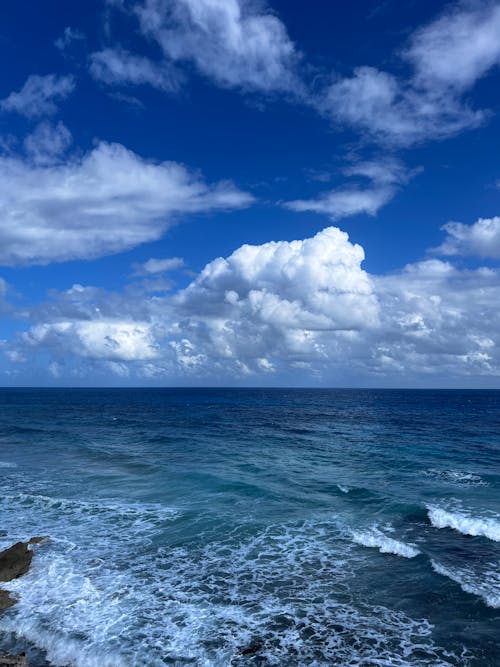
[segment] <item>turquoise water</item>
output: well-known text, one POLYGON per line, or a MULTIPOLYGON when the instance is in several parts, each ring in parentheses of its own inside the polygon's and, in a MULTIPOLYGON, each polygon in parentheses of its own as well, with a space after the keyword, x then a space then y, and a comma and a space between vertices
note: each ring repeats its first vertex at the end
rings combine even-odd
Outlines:
POLYGON ((500 666, 500 392, 333 390, 0 390, 0 548, 33 535, 49 535, 48 543, 38 546, 30 573, 7 586, 19 595, 19 603, 0 617, 3 647, 28 645, 33 665, 101 667, 180 665, 226 666, 263 665, 408 665, 500 666))

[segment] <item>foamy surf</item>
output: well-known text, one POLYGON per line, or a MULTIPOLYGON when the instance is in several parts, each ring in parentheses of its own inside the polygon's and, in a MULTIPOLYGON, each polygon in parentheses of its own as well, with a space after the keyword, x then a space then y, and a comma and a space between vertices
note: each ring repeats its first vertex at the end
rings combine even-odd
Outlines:
POLYGON ((432 569, 439 574, 448 578, 458 584, 464 592, 480 597, 484 601, 487 606, 497 609, 500 608, 500 575, 497 569, 488 570, 483 573, 484 580, 478 579, 478 575, 468 570, 461 568, 449 568, 431 558, 432 569))
POLYGON ((478 517, 472 516, 469 512, 459 511, 451 511, 435 506, 427 506, 430 523, 435 527, 441 529, 446 528, 450 528, 464 535, 475 536, 482 536, 496 542, 500 542, 500 521, 492 517, 478 517))
POLYGON ((392 554, 407 558, 413 558, 421 553, 414 545, 405 543, 390 537, 381 532, 377 527, 371 529, 362 531, 356 530, 352 531, 351 535, 354 542, 365 547, 376 548, 382 553, 388 554, 392 554))
POLYGON ((69 552, 59 542, 39 551, 29 574, 11 584, 21 598, 14 613, 2 619, 1 629, 15 632, 47 651, 49 662, 59 667, 130 667, 137 664, 157 667, 166 663, 215 667, 243 666, 255 663, 241 651, 256 641, 259 646, 258 664, 289 667, 366 664, 452 667, 457 661, 433 643, 431 623, 379 605, 375 608, 361 599, 353 606, 348 591, 352 575, 351 568, 358 558, 347 540, 339 552, 339 534, 334 524, 308 522, 269 527, 252 537, 228 538, 194 548, 163 548, 130 560, 130 553, 96 564, 100 545, 84 544, 69 552), (399 660, 402 651, 408 663, 399 660))

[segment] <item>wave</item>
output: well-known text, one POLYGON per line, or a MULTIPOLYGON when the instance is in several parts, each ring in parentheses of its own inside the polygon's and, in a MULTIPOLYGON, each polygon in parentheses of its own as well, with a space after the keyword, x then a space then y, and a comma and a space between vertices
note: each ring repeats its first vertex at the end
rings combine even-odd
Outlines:
POLYGON ((427 506, 429 520, 433 526, 440 529, 445 528, 451 528, 465 535, 474 536, 482 536, 496 542, 500 542, 500 521, 492 517, 474 517, 469 512, 458 511, 452 512, 436 506, 427 506))
POLYGON ((488 482, 482 479, 479 475, 463 471, 453 470, 441 470, 433 468, 423 472, 424 475, 445 483, 463 486, 489 486, 488 482))
POLYGON ((2 461, 0 461, 0 468, 17 468, 17 464, 12 462, 2 461))
POLYGON ((388 553, 393 554, 407 558, 413 558, 421 553, 414 545, 405 543, 387 536, 377 528, 373 528, 365 531, 352 531, 351 535, 354 542, 360 545, 368 547, 378 548, 381 553, 388 553))
POLYGON ((435 667, 438 655, 441 667, 457 664, 456 659, 433 642, 430 622, 411 618, 404 613, 358 599, 354 607, 351 601, 352 566, 357 557, 350 542, 343 541, 334 521, 309 521, 270 526, 249 537, 244 530, 196 545, 152 549, 138 558, 119 550, 97 568, 95 562, 103 546, 91 540, 77 546, 76 551, 68 552, 63 546, 51 543, 39 550, 28 575, 9 584, 21 598, 11 614, 0 617, 1 630, 13 631, 47 650, 51 664, 81 667, 118 667, 140 663, 158 667, 166 663, 224 667, 248 665, 253 660, 271 667, 311 665, 402 664, 402 654, 412 665, 435 667), (253 645, 258 655, 250 662, 243 652, 253 645))
POLYGON ((495 570, 489 570, 484 573, 485 578, 482 582, 472 572, 462 569, 452 569, 441 564, 436 561, 431 559, 431 565, 435 572, 450 579, 459 585, 464 592, 481 597, 488 607, 497 609, 500 608, 500 574, 495 570))

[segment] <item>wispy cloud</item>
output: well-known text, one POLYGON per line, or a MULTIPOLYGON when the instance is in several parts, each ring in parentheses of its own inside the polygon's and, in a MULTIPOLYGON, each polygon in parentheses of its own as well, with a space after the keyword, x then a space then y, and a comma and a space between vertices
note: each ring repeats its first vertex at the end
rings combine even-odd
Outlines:
POLYGON ((336 122, 349 125, 361 131, 367 138, 396 147, 408 146, 427 140, 442 139, 481 124, 487 115, 484 111, 471 109, 463 99, 463 94, 500 61, 500 49, 498 37, 500 33, 500 8, 497 3, 479 0, 450 6, 439 18, 415 32, 401 53, 401 58, 412 66, 413 72, 409 78, 402 78, 372 67, 357 67, 350 78, 339 78, 330 85, 318 107, 336 122))
POLYGON ((108 48, 90 55, 90 72, 95 79, 112 86, 123 85, 150 85, 164 91, 174 91, 178 89, 182 80, 182 74, 171 65, 164 62, 156 63, 146 57, 133 54, 119 48, 108 48))
POLYGON ((8 96, 0 101, 0 109, 4 111, 15 112, 28 117, 36 117, 54 114, 57 110, 57 104, 68 97, 73 92, 75 85, 74 78, 70 75, 62 76, 51 74, 45 76, 33 75, 29 76, 19 92, 13 92, 8 96))
POLYGON ((296 71, 296 67, 301 57, 280 19, 262 4, 252 3, 241 0, 226 0, 222 2, 211 0, 145 0, 126 6, 122 3, 111 3, 113 7, 133 13, 138 18, 141 32, 160 46, 164 57, 163 64, 153 63, 139 55, 140 62, 134 63, 131 55, 107 50, 91 57, 94 76, 113 83, 118 80, 120 71, 122 81, 149 83, 158 87, 158 80, 179 81, 174 65, 191 65, 201 74, 220 86, 267 93, 274 92, 298 92, 304 90, 296 71))
POLYGON ((344 169, 343 173, 350 177, 359 177, 368 181, 368 185, 356 183, 322 192, 315 198, 289 201, 284 203, 285 207, 298 212, 311 211, 329 216, 332 220, 336 220, 363 213, 373 216, 394 197, 401 185, 407 182, 417 172, 407 170, 401 162, 392 158, 382 160, 362 161, 344 169))

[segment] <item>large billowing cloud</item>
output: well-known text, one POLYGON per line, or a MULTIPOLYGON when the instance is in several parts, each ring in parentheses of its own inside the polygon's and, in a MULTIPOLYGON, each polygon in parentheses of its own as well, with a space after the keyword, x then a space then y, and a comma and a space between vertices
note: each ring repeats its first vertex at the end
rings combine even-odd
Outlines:
MULTIPOLYGON (((208 185, 182 165, 172 162, 153 163, 145 160, 121 145, 102 142, 88 154, 60 164, 45 165, 16 157, 0 157, 0 178, 2 185, 0 196, 0 264, 13 265, 93 258, 126 250, 144 242, 158 239, 180 214, 239 208, 249 204, 252 198, 227 181, 208 185)), ((28 147, 36 156, 40 141, 40 137, 28 147)))
POLYGON ((304 383, 434 384, 454 378, 498 377, 500 373, 500 272, 490 269, 461 270, 444 261, 433 259, 412 264, 393 274, 381 276, 369 275, 362 268, 363 250, 338 229, 330 227, 309 239, 266 243, 260 246, 242 246, 229 256, 211 261, 188 287, 171 296, 116 294, 78 285, 31 311, 32 327, 7 351, 14 361, 25 359, 40 349, 50 353, 55 362, 80 363, 80 369, 90 362, 94 374, 98 364, 121 377, 133 372, 137 382, 219 382, 221 378, 250 383, 290 381, 297 378, 304 383))
POLYGON ((450 6, 441 17, 414 33, 401 56, 413 69, 413 74, 406 80, 372 67, 358 67, 350 78, 340 78, 331 84, 320 108, 339 123, 346 123, 359 130, 372 139, 396 146, 407 146, 424 140, 445 138, 465 129, 475 127, 483 122, 486 113, 467 107, 462 95, 493 67, 500 63, 500 50, 498 36, 500 32, 500 8, 497 3, 479 0, 450 6))

